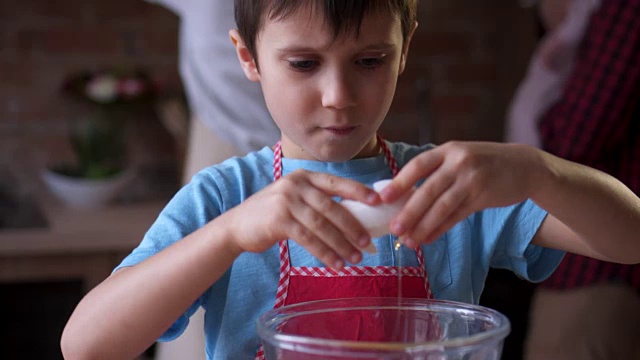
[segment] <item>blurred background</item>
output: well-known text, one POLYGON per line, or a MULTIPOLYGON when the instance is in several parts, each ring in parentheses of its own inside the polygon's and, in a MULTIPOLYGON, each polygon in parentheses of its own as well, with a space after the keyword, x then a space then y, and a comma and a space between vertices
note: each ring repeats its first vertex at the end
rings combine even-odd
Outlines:
MULTIPOLYGON (((163 205, 178 188, 183 161, 189 110, 178 71, 178 17, 165 8, 137 0, 56 0, 1 0, 0 5, 0 320, 0 359, 61 359, 58 342, 62 328, 81 296, 111 273, 112 269, 134 248, 163 205), (57 189, 68 195, 70 184, 57 182, 56 171, 86 150, 89 165, 102 161, 99 154, 124 153, 129 172, 125 186, 112 185, 117 191, 108 204, 80 204, 54 195, 57 189), (111 75, 133 100, 141 90, 134 74, 144 74, 143 88, 152 96, 146 101, 119 107, 126 140, 119 149, 99 147, 81 150, 82 139, 101 145, 109 133, 91 119, 108 108, 109 84, 96 84, 97 99, 74 99, 63 86, 78 73, 88 82, 111 75), (83 131, 85 124, 95 124, 92 135, 83 131)), ((406 72, 401 76, 396 99, 381 132, 389 139, 414 143, 440 143, 450 140, 503 140, 506 108, 524 72, 537 40, 535 13, 512 0, 421 0, 419 7, 419 26, 413 41, 406 72)), ((518 359, 530 287, 509 275, 496 272, 489 280, 482 303, 502 311, 512 319, 514 329, 506 344, 504 359, 518 359)))

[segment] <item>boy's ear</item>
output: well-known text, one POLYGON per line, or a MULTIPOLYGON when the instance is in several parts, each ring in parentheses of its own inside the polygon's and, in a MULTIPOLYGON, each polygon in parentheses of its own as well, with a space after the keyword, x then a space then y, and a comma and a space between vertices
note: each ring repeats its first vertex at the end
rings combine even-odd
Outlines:
POLYGON ((253 56, 245 45, 244 41, 237 29, 232 29, 234 30, 230 30, 229 35, 232 42, 236 49, 237 55, 244 72, 247 78, 252 81, 256 82, 260 82, 260 76, 256 62, 253 56))
POLYGON ((412 37, 414 34, 418 26, 418 22, 414 22, 414 24, 411 30, 408 34, 406 38, 403 50, 400 61, 400 65, 399 74, 402 74, 405 68, 408 54, 412 37))

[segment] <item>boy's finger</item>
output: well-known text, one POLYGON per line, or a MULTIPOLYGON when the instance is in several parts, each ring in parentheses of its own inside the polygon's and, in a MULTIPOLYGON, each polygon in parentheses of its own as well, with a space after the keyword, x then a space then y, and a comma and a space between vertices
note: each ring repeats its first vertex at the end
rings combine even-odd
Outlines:
POLYGON ((345 263, 339 255, 332 249, 311 232, 306 229, 305 227, 300 224, 292 225, 290 229, 292 235, 292 239, 302 246, 311 254, 324 264, 336 270, 341 270, 345 263))
POLYGON ((422 242, 431 241, 431 236, 438 231, 442 224, 453 216, 461 211, 461 207, 465 204, 468 195, 461 188, 463 187, 454 185, 437 198, 429 210, 423 214, 422 218, 416 223, 414 227, 409 230, 413 239, 422 242))
POLYGON ((434 149, 425 152, 412 159, 404 166, 390 184, 383 189, 380 193, 381 200, 386 203, 390 203, 395 201, 421 180, 427 177, 442 165, 444 158, 438 149, 434 149))
POLYGON ((380 197, 377 192, 363 184, 356 181, 322 173, 315 173, 310 178, 310 182, 317 188, 332 196, 336 196, 365 203, 371 205, 377 205, 380 201, 380 197))
POLYGON ((366 229, 360 222, 341 205, 325 194, 315 189, 303 193, 304 200, 308 206, 295 216, 312 231, 342 257, 353 263, 359 262, 361 254, 358 248, 365 248, 370 242, 370 238, 366 229))
POLYGON ((438 201, 442 201, 442 197, 454 183, 455 178, 451 175, 444 172, 436 176, 433 176, 428 179, 419 187, 415 191, 399 214, 392 220, 390 227, 394 234, 399 236, 410 230, 414 231, 414 229, 420 222, 423 223, 428 214, 432 213, 432 209, 436 205, 438 201))
POLYGON ((461 204, 457 210, 453 213, 444 221, 439 224, 430 234, 426 236, 423 242, 430 243, 438 239, 443 234, 454 226, 459 222, 466 218, 472 212, 469 201, 468 199, 461 204))

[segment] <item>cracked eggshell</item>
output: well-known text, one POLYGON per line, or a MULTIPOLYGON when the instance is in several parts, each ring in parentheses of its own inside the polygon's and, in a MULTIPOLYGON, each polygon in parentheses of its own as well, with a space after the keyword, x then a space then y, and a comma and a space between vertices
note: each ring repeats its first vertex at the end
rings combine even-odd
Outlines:
MULTIPOLYGON (((391 220, 402 208, 406 203, 411 195, 410 192, 393 203, 387 204, 383 204, 376 206, 370 206, 366 204, 351 200, 344 200, 340 203, 351 212, 361 223, 368 231, 372 238, 379 237, 390 233, 389 225, 391 220)), ((381 192, 392 180, 382 180, 373 184, 374 191, 381 192)))

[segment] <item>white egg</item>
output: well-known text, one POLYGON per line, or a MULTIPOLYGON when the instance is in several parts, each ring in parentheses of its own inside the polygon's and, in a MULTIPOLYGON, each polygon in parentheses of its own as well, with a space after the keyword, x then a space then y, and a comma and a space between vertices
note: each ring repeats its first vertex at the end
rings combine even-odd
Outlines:
MULTIPOLYGON (((391 232, 389 227, 391 219, 401 210, 412 194, 409 193, 392 203, 375 206, 371 206, 366 204, 351 200, 344 200, 340 203, 351 212, 354 216, 368 231, 371 237, 374 238, 388 234, 391 232)), ((387 186, 392 180, 382 180, 373 184, 374 191, 379 192, 387 186)), ((376 252, 372 243, 370 246, 363 250, 372 253, 376 252)))

